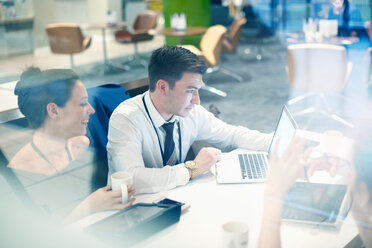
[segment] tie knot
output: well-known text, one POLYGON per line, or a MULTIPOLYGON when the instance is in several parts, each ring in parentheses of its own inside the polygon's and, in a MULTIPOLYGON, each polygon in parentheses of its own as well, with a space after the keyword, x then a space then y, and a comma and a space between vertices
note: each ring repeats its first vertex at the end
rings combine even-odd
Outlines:
POLYGON ((173 132, 174 126, 174 122, 167 122, 169 123, 164 123, 162 126, 166 133, 172 134, 173 132))

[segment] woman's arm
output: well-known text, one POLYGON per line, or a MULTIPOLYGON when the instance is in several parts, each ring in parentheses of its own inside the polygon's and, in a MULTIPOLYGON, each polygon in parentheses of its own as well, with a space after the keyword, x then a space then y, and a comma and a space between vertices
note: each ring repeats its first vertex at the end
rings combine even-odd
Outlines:
POLYGON ((259 241, 259 247, 264 248, 281 247, 280 228, 284 198, 286 193, 291 187, 303 170, 304 163, 302 163, 303 159, 303 154, 304 140, 295 137, 290 144, 283 155, 279 158, 277 155, 277 149, 279 140, 275 143, 275 148, 270 160, 270 170, 265 189, 264 204, 259 241))

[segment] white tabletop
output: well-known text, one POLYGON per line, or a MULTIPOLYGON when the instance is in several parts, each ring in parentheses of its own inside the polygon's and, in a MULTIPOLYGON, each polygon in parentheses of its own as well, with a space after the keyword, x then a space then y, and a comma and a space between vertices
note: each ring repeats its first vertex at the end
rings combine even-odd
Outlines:
POLYGON ((23 116, 19 110, 18 107, 18 98, 14 93, 14 89, 17 82, 15 81, 12 82, 0 84, 0 97, 1 101, 0 108, 0 123, 1 123, 12 120, 17 119, 23 116))
POLYGON ((0 99, 3 99, 1 100, 0 109, 0 113, 3 112, 10 110, 16 109, 18 108, 18 104, 17 101, 18 97, 15 95, 14 94, 14 89, 16 84, 16 81, 0 84, 0 99))
MULTIPOLYGON (((136 196, 138 202, 151 202, 162 196, 192 205, 187 211, 183 212, 179 222, 167 228, 139 243, 134 247, 188 247, 222 247, 221 236, 222 235, 221 226, 226 222, 234 220, 245 222, 249 227, 249 247, 257 247, 259 231, 262 213, 264 184, 217 184, 213 173, 209 173, 193 180, 189 184, 166 192, 136 196)), ((338 231, 317 229, 311 226, 287 223, 282 223, 282 247, 344 247, 357 233, 357 228, 350 214, 349 215, 338 231)), ((97 213, 75 223, 74 227, 80 229, 117 211, 109 211, 107 212, 97 213)))

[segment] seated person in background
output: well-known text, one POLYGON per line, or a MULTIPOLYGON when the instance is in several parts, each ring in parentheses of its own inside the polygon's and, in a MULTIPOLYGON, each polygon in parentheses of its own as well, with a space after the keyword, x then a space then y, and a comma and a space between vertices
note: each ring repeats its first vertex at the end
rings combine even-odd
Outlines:
POLYGON ((318 2, 312 3, 312 17, 318 19, 332 19, 338 21, 338 36, 343 37, 357 36, 359 38, 363 37, 368 38, 367 32, 364 26, 363 20, 360 12, 358 8, 348 0, 329 0, 329 3, 318 2))
POLYGON ((338 20, 338 36, 346 37, 351 36, 367 36, 367 33, 364 27, 363 21, 360 12, 356 6, 347 0, 330 0, 331 7, 328 14, 328 19, 333 19, 338 20))
MULTIPOLYGON (((284 155, 280 158, 273 156, 270 160, 270 166, 271 170, 268 179, 265 190, 265 200, 259 240, 259 248, 274 247, 281 247, 280 230, 280 226, 283 207, 283 202, 285 194, 291 187, 303 171, 304 166, 318 167, 324 169, 326 164, 329 164, 330 169, 335 167, 326 160, 320 161, 316 161, 316 164, 309 163, 305 164, 303 154, 303 150, 304 142, 295 137, 290 145, 284 155)), ((372 131, 371 126, 363 131, 360 136, 355 142, 353 163, 350 164, 351 168, 350 175, 348 175, 350 192, 353 196, 353 199, 351 211, 354 219, 358 225, 359 235, 365 247, 372 247, 372 131)))
POLYGON ((191 179, 208 171, 210 167, 220 160, 221 153, 219 149, 210 147, 201 149, 193 161, 185 161, 186 155, 194 141, 204 140, 211 144, 219 147, 242 148, 258 150, 267 150, 272 136, 240 126, 229 125, 215 117, 200 105, 198 91, 203 85, 202 75, 206 72, 206 64, 189 50, 178 47, 163 47, 154 51, 150 59, 148 70, 149 74, 149 91, 143 94, 127 100, 120 104, 113 113, 110 119, 107 150, 108 148, 109 175, 117 171, 127 171, 133 174, 134 186, 138 193, 151 193, 174 188, 180 185, 184 185, 191 179))
MULTIPOLYGON (((85 136, 90 114, 94 114, 94 110, 88 102, 88 95, 85 87, 77 75, 71 70, 58 69, 42 71, 37 68, 30 68, 22 74, 20 81, 16 84, 15 93, 18 97, 18 101, 19 109, 26 118, 31 127, 35 129, 31 140, 12 158, 7 167, 29 173, 30 175, 41 174, 47 176, 51 176, 66 171, 66 168, 73 166, 73 162, 79 158, 89 145, 89 139, 85 136)), ((121 204, 121 191, 111 191, 111 186, 107 186, 99 189, 90 195, 70 213, 68 220, 72 221, 96 211, 112 209, 122 209, 132 204, 134 199, 127 204, 121 204)), ((132 195, 135 191, 129 186, 129 194, 132 195)))

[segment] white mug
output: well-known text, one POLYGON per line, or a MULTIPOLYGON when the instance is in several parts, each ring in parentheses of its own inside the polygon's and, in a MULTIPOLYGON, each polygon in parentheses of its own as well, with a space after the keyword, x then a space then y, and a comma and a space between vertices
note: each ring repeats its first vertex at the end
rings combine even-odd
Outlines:
POLYGON ((245 223, 236 221, 226 222, 222 227, 222 237, 223 247, 226 248, 246 248, 248 245, 248 227, 245 223))
POLYGON ((131 174, 127 172, 122 172, 117 172, 112 174, 111 177, 111 181, 112 189, 113 191, 117 190, 121 190, 122 194, 122 202, 123 204, 128 202, 128 193, 127 186, 133 184, 133 178, 131 174))
POLYGON ((320 144, 322 152, 328 154, 339 154, 342 146, 344 142, 343 136, 342 132, 335 130, 328 130, 323 133, 321 142, 320 144))

